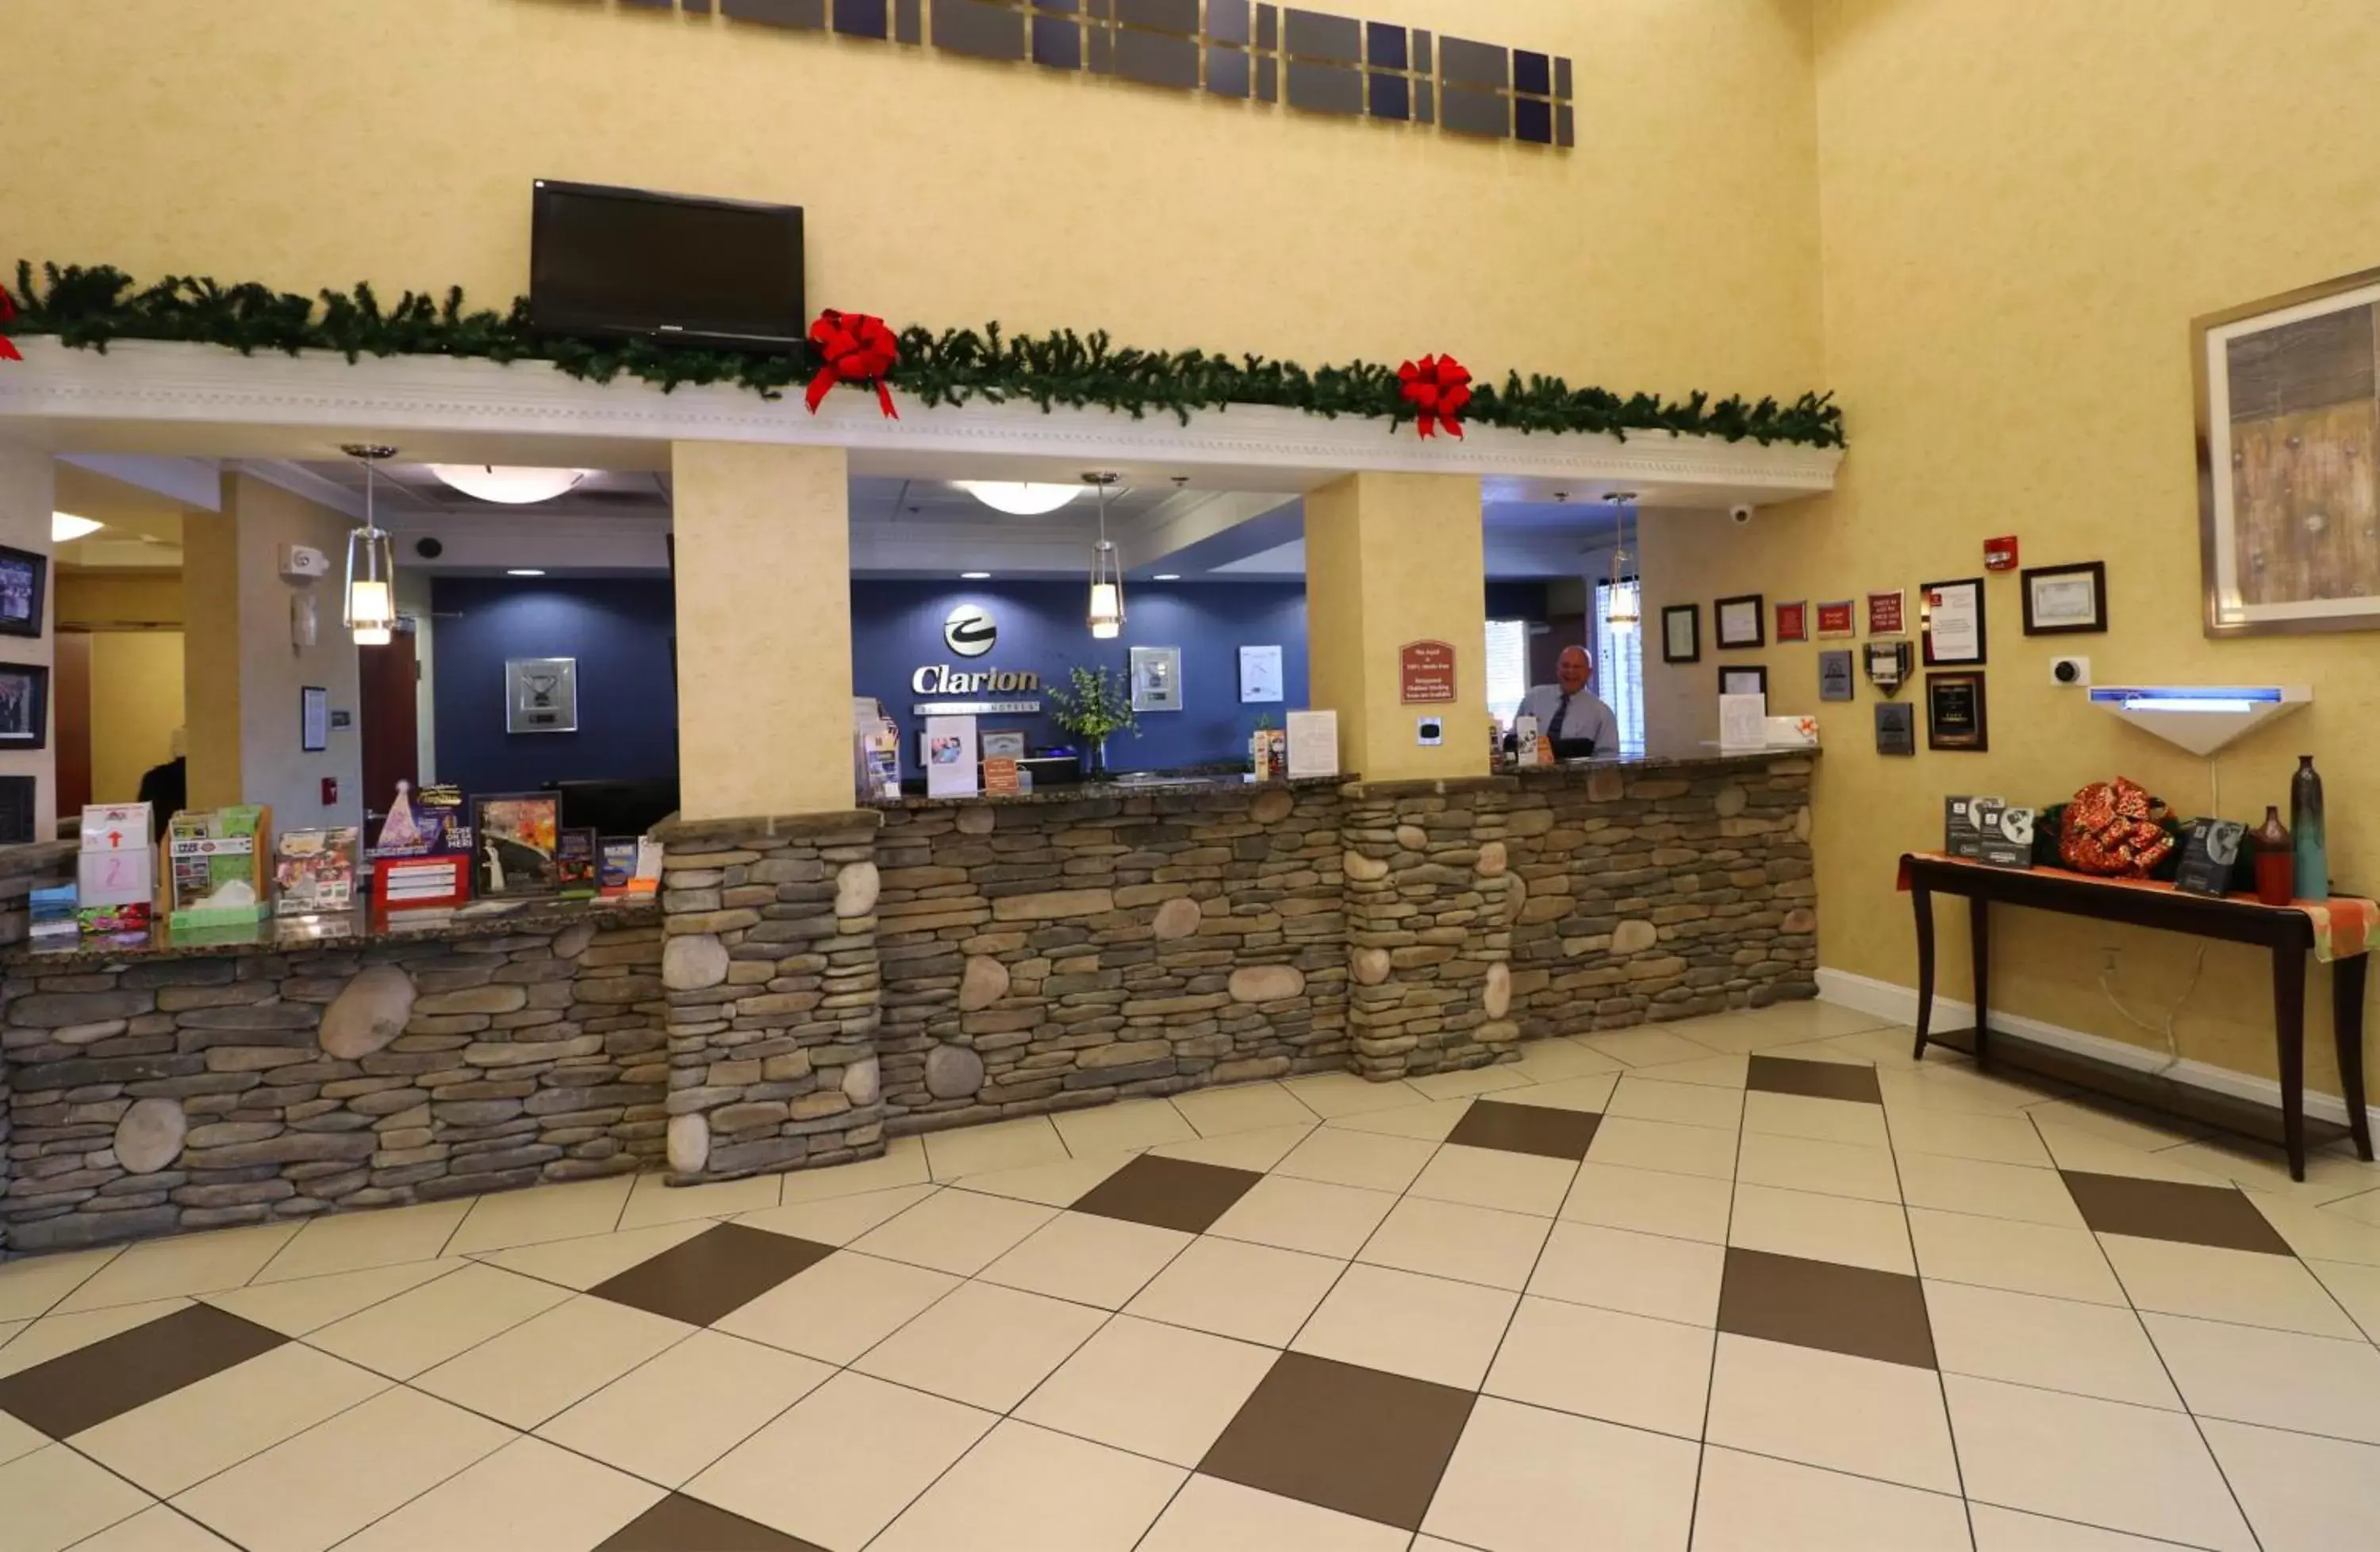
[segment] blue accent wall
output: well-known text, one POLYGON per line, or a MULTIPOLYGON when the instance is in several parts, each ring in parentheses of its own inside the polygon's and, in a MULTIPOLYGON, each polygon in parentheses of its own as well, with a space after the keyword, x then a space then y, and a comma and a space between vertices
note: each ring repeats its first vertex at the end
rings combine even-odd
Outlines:
POLYGON ((432 579, 433 681, 437 776, 472 794, 532 791, 552 781, 668 779, 676 776, 676 697, 670 643, 675 626, 671 580, 441 577, 432 579), (504 730, 504 664, 507 659, 563 657, 577 659, 578 732, 509 735, 504 730))
MULTIPOLYGON (((1086 583, 1025 581, 976 584, 860 579, 852 588, 856 696, 877 697, 903 727, 905 772, 917 772, 916 735, 921 722, 909 710, 918 700, 988 697, 921 697, 912 689, 912 676, 920 666, 947 663, 956 671, 1004 670, 1038 673, 1044 685, 1063 682, 1072 666, 1107 664, 1122 674, 1132 646, 1169 646, 1182 649, 1183 711, 1142 714, 1140 736, 1120 735, 1110 742, 1110 763, 1120 771, 1242 761, 1257 715, 1269 713, 1278 726, 1283 711, 1306 705, 1306 646, 1303 583, 1127 584, 1126 626, 1116 641, 1093 641, 1085 624, 1086 583), (1283 702, 1243 707, 1238 697, 1238 647, 1276 644, 1283 649, 1283 702), (993 650, 979 659, 961 659, 950 650, 941 636, 946 616, 960 603, 972 603, 990 612, 1000 633, 993 650)), ((1044 716, 984 718, 981 726, 1023 728, 1035 747, 1071 742, 1044 716)))

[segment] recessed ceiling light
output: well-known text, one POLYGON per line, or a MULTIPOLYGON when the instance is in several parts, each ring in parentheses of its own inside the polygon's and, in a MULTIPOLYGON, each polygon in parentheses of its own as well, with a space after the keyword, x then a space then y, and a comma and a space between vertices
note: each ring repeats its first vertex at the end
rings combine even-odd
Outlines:
POLYGON ((520 577, 539 577, 547 575, 543 569, 536 568, 507 568, 506 576, 520 577))
POLYGON ((1151 579, 1160 582, 1172 582, 1181 580, 1180 574, 1156 574, 1151 579))
POLYGON ((959 574, 962 580, 986 580, 990 579, 991 574, 986 571, 969 571, 959 574))
POLYGON ((54 511, 51 528, 51 535, 53 543, 66 543, 86 537, 104 526, 101 522, 67 513, 54 511))

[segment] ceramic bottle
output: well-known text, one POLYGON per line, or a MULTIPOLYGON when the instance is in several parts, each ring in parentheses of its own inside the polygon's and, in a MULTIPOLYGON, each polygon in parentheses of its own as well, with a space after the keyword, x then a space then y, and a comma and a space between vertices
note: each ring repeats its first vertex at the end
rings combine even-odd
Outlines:
POLYGON ((2257 898, 2264 905, 2287 906, 2294 895, 2294 862, 2291 834, 2279 818, 2277 806, 2268 806, 2264 823, 2252 832, 2257 898))
POLYGON ((2322 779, 2313 765, 2313 756, 2299 756, 2299 768, 2292 779, 2290 828, 2294 837, 2294 869, 2296 897, 2318 902, 2329 897, 2324 788, 2322 779))

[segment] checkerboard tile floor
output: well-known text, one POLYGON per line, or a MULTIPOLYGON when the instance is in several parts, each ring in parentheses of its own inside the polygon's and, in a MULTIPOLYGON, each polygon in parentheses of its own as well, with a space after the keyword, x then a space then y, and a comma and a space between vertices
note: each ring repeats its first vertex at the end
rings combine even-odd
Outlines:
POLYGON ((2309 1552, 2373 1545, 2380 1492, 2380 1170, 2331 1149, 2299 1186, 2266 1151, 1907 1050, 1907 1034, 1828 1005, 1803 1004, 1530 1047, 1517 1065, 1379 1086, 1332 1074, 905 1141, 864 1165, 687 1191, 622 1179, 0 1266, 0 1545, 12 1552, 468 1548, 721 1552, 1536 1551, 1578 1548, 2309 1552))

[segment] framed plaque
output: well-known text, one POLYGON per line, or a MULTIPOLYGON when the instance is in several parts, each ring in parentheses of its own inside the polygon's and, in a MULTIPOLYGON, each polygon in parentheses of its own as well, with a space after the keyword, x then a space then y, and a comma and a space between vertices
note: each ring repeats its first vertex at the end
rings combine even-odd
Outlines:
POLYGON ((1455 701, 1457 695, 1455 648, 1444 640, 1419 640, 1404 644, 1400 649, 1401 700, 1407 704, 1427 704, 1455 701))
POLYGON ((506 692, 505 730, 508 734, 576 733, 577 729, 577 704, 576 687, 576 659, 569 658, 508 660, 504 665, 506 692))
POLYGON ((1809 640, 1808 606, 1805 600, 1776 603, 1776 640, 1780 643, 1803 642, 1809 640))
POLYGON ((1905 634, 1906 627, 1903 594, 1899 588, 1888 591, 1871 592, 1866 595, 1867 634, 1871 636, 1905 634))
POLYGON ((1925 676, 1928 749, 1983 752, 1988 749, 1988 738, 1985 676, 1980 673, 1932 673, 1925 676))
POLYGON ((1719 649, 1759 648, 1766 645, 1763 595, 1753 594, 1719 599, 1714 604, 1715 639, 1719 649))
POLYGON ((1765 666, 1748 665, 1721 665, 1718 670, 1718 689, 1721 696, 1744 696, 1756 695, 1764 697, 1767 694, 1767 672, 1765 666))
POLYGON ((1136 646, 1129 649, 1128 659, 1132 709, 1137 712, 1180 712, 1184 706, 1181 674, 1181 649, 1177 647, 1136 646))
POLYGON ((1819 697, 1821 701, 1849 702, 1854 698, 1855 684, 1853 655, 1849 649, 1824 650, 1818 654, 1819 673, 1819 697))
POLYGON ((1849 600, 1818 602, 1816 606, 1815 636, 1822 639, 1852 638, 1857 636, 1855 603, 1849 600))
POLYGON ((2093 562, 2073 565, 2025 569, 2020 574, 2022 591, 2022 631, 2028 636, 2096 633, 2107 630, 2105 563, 2093 562))
POLYGON ((1661 612, 1663 661, 1670 663, 1690 663, 1699 661, 1701 657, 1699 638, 1699 605, 1689 603, 1664 607, 1661 612))
POLYGON ((1920 589, 1922 646, 1925 665, 1983 664, 1986 660, 1983 578, 1973 578, 1923 584, 1920 589))
POLYGON ((1914 720, 1916 708, 1908 702, 1880 701, 1875 705, 1875 733, 1877 754, 1892 756, 1913 756, 1916 751, 1914 720))

